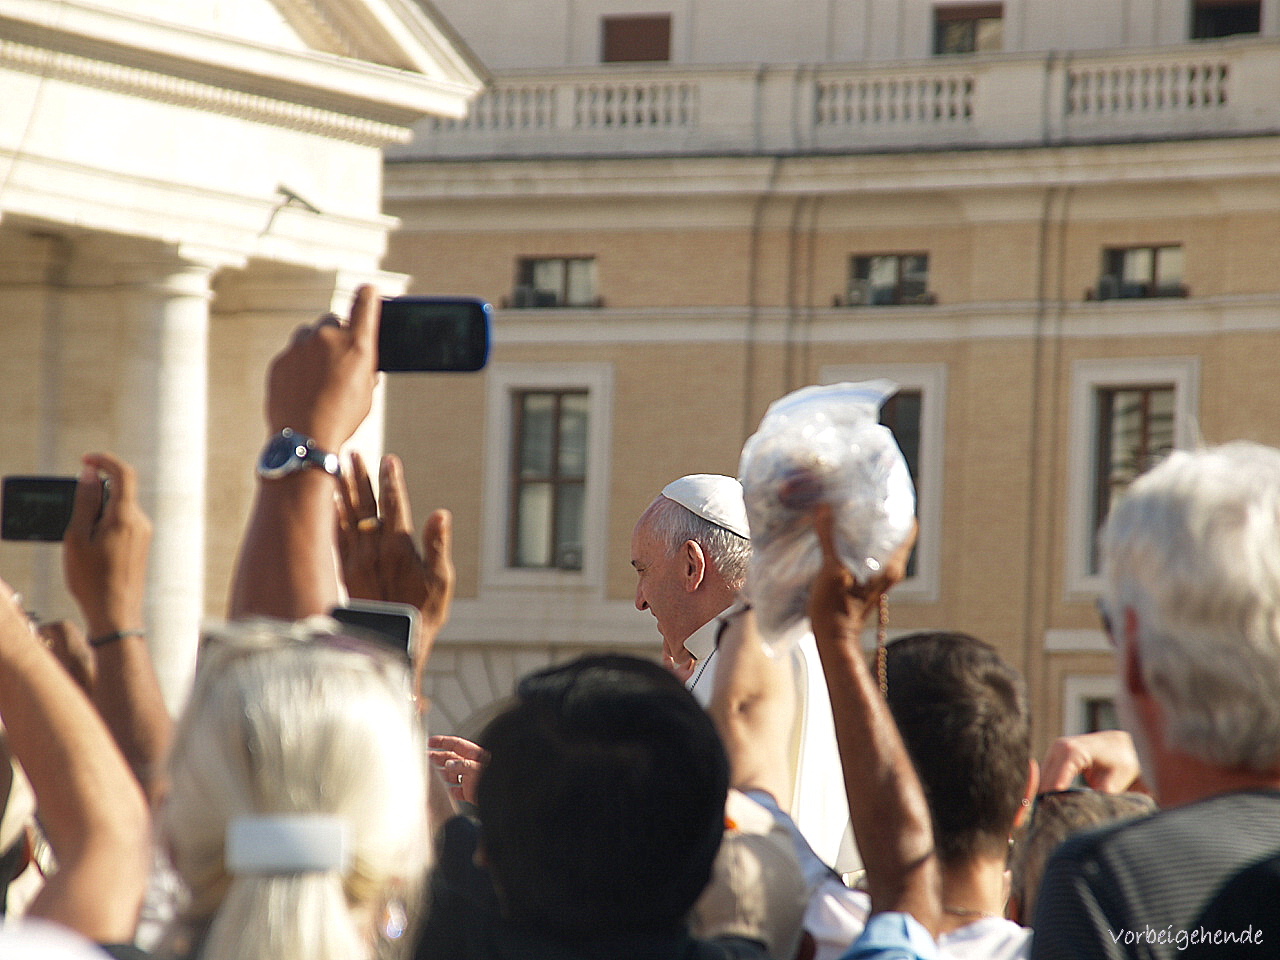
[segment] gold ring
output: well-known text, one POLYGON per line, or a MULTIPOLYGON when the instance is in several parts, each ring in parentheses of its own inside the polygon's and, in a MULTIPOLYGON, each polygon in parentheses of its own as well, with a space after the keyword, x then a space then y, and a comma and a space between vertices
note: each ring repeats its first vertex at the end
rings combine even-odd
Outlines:
POLYGON ((375 516, 360 518, 355 528, 362 532, 366 532, 378 529, 381 524, 380 519, 375 516))

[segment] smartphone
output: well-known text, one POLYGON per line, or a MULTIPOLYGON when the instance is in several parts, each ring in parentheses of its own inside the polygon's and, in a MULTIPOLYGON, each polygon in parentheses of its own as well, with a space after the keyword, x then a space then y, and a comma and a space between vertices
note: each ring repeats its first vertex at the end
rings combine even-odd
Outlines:
POLYGON ((77 477, 35 476, 10 476, 4 478, 0 501, 0 538, 8 540, 55 542, 62 541, 71 517, 77 483, 77 477))
POLYGON ((416 639, 420 614, 418 610, 410 604, 353 599, 343 606, 336 606, 330 610, 330 616, 347 626, 353 627, 365 634, 371 636, 408 656, 412 656, 416 639))
POLYGON ((382 299, 378 370, 390 372, 478 371, 485 366, 489 355, 492 306, 484 301, 476 298, 404 296, 382 299))

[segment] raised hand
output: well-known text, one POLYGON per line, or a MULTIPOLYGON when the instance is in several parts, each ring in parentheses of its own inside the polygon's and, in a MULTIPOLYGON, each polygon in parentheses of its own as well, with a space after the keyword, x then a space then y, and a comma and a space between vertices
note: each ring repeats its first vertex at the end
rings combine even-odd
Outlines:
POLYGON ((452 558, 452 517, 448 510, 436 510, 429 516, 423 530, 421 553, 414 541, 412 519, 401 460, 393 455, 384 455, 380 467, 381 501, 375 496, 367 468, 359 454, 355 452, 339 486, 337 537, 343 575, 349 595, 354 598, 409 603, 421 612, 421 631, 415 651, 415 681, 418 685, 436 635, 448 619, 457 579, 452 558))
POLYGON ((86 629, 91 640, 117 631, 142 630, 145 582, 152 531, 151 522, 138 503, 137 480, 133 467, 109 453, 90 453, 83 458, 84 467, 78 481, 71 519, 64 540, 63 559, 65 580, 84 617, 86 629))
POLYGON ((441 774, 455 802, 462 801, 474 804, 476 800, 476 789, 485 764, 488 760, 488 752, 474 743, 459 736, 430 736, 428 744, 431 763, 441 774))

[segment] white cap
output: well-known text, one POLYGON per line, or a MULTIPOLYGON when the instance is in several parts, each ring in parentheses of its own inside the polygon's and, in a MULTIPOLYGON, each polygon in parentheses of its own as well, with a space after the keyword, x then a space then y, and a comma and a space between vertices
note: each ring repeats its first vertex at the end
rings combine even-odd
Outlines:
POLYGON ((668 484, 662 491, 662 495, 686 508, 696 515, 733 533, 747 539, 751 538, 741 483, 735 478, 720 475, 698 474, 683 477, 668 484))

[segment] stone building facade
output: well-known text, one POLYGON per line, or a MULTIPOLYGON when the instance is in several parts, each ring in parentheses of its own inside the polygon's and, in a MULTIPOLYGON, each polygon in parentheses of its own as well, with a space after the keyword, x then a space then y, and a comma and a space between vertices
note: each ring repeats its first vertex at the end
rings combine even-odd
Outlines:
POLYGON ((386 208, 402 221, 385 262, 421 293, 479 294, 497 305, 493 362, 485 375, 393 378, 387 388, 386 447, 405 455, 415 504, 454 509, 461 597, 431 666, 440 728, 472 733, 522 671, 593 648, 658 652, 653 620, 634 609, 628 538, 633 520, 667 480, 689 472, 736 472, 740 448, 771 400, 806 383, 888 376, 904 389, 888 418, 915 465, 922 533, 913 573, 891 602, 891 630, 962 629, 994 642, 1028 676, 1038 740, 1110 722, 1111 657, 1093 607, 1098 585, 1092 535, 1113 494, 1168 448, 1244 437, 1280 445, 1276 406, 1280 326, 1280 2, 1006 0, 997 4, 910 0, 779 0, 746 5, 695 0, 643 7, 606 0, 543 0, 514 7, 481 0, 440 0, 437 5, 495 75, 466 119, 419 122, 412 144, 389 151, 386 208))
MULTIPOLYGON (((184 699, 201 617, 224 610, 228 581, 253 486, 252 464, 265 434, 261 409, 265 365, 297 323, 345 306, 358 283, 375 279, 396 293, 406 279, 380 268, 393 220, 382 211, 382 147, 409 140, 410 124, 426 115, 460 117, 484 80, 482 68, 442 21, 406 0, 208 0, 120 2, 16 0, 0 5, 0 410, 0 468, 6 474, 75 474, 81 453, 106 448, 130 460, 139 471, 144 505, 156 525, 146 612, 161 682, 171 707, 184 699)), ((71 616, 56 546, 0 544, 0 570, 42 617, 71 616)), ((380 446, 380 418, 374 416, 361 441, 375 450, 380 446)))

